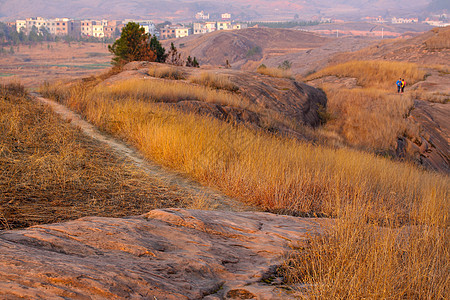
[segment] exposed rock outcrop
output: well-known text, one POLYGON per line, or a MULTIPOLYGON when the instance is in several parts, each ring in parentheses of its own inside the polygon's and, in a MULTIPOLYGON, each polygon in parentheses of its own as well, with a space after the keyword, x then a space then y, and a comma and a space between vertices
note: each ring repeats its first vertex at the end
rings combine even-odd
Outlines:
POLYGON ((450 130, 450 104, 432 103, 424 101, 416 100, 410 117, 421 126, 421 140, 412 142, 408 141, 410 145, 413 149, 409 149, 409 152, 414 151, 420 155, 419 159, 421 164, 428 168, 440 171, 446 173, 450 173, 450 148, 449 144, 450 138, 449 134, 450 130))
POLYGON ((265 283, 273 280, 263 280, 273 275, 284 251, 289 250, 288 245, 300 243, 312 234, 320 232, 326 221, 318 219, 306 219, 255 212, 237 213, 174 209, 153 210, 141 216, 122 219, 94 217, 87 217, 71 222, 31 227, 21 231, 4 231, 0 233, 0 298, 39 298, 48 299, 63 298, 86 299, 276 299, 289 299, 294 297, 292 292, 288 293, 278 285, 265 283))

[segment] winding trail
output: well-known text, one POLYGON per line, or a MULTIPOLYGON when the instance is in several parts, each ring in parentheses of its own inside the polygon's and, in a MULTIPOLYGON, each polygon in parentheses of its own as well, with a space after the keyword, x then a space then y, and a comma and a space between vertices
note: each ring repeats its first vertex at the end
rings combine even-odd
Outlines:
POLYGON ((245 204, 240 201, 231 198, 212 188, 204 186, 179 174, 143 157, 138 151, 131 146, 117 139, 110 135, 100 131, 93 125, 85 120, 78 114, 71 110, 67 107, 53 100, 42 97, 37 93, 30 93, 38 102, 48 106, 64 120, 81 129, 83 133, 95 140, 110 147, 117 156, 121 158, 125 158, 132 162, 136 167, 142 170, 155 179, 169 187, 173 187, 188 194, 198 201, 205 202, 201 206, 209 209, 229 211, 257 211, 258 209, 245 204))

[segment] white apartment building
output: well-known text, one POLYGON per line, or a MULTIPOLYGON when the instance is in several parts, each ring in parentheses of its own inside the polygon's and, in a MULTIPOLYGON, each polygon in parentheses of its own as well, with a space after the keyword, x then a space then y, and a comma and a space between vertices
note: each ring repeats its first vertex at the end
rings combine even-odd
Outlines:
POLYGON ((412 23, 418 23, 418 18, 399 18, 393 17, 391 21, 393 24, 397 24, 412 23))
POLYGON ((93 21, 92 24, 92 35, 93 37, 102 38, 104 37, 104 33, 103 28, 104 28, 101 21, 93 21))
POLYGON ((189 36, 189 28, 183 27, 177 27, 179 28, 175 28, 175 37, 178 38, 189 36))
POLYGON ((22 29, 25 33, 26 29, 26 20, 16 20, 16 28, 17 32, 20 32, 22 29))
POLYGON ((216 31, 216 22, 207 22, 203 23, 194 23, 193 30, 194 32, 192 33, 197 34, 202 34, 211 32, 216 31))
POLYGON ((222 15, 221 13, 221 17, 223 20, 227 20, 231 19, 231 14, 229 13, 223 13, 222 15))
POLYGON ((217 30, 232 30, 233 28, 231 22, 232 21, 220 21, 218 22, 217 23, 217 30))
POLYGON ((38 29, 42 28, 40 27, 42 26, 47 27, 47 20, 43 18, 39 17, 34 17, 36 18, 27 18, 25 27, 27 34, 29 34, 34 26, 38 29))
POLYGON ((136 20, 128 19, 124 21, 124 24, 126 24, 130 22, 133 22, 139 24, 143 29, 144 27, 145 33, 150 33, 153 37, 156 33, 156 27, 152 20, 136 20))
POLYGON ((196 19, 199 20, 208 20, 210 18, 209 13, 207 14, 203 11, 199 12, 197 12, 195 16, 196 19))

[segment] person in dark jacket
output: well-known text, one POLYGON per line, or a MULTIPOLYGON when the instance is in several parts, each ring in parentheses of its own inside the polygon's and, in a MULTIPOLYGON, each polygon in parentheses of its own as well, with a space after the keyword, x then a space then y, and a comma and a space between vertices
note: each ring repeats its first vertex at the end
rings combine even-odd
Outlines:
POLYGON ((400 93, 402 86, 402 79, 400 78, 401 79, 397 80, 396 84, 397 86, 397 92, 400 93))

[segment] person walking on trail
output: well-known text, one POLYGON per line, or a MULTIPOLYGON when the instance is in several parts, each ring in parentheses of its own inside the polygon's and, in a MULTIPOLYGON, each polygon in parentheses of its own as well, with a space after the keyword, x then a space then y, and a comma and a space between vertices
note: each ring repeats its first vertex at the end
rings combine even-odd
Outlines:
POLYGON ((397 92, 400 93, 402 86, 402 79, 400 78, 401 79, 397 80, 396 84, 397 86, 397 92))
POLYGON ((401 82, 401 93, 405 92, 404 91, 405 86, 406 84, 404 79, 402 79, 401 82))

